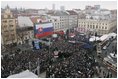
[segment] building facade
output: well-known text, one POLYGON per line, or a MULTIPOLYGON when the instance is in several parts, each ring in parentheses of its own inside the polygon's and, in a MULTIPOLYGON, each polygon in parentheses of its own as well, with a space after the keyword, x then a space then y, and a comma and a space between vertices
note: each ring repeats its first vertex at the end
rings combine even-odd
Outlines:
POLYGON ((117 19, 117 10, 111 10, 111 16, 113 19, 117 19))
POLYGON ((54 27, 54 31, 62 31, 60 30, 67 31, 65 30, 69 29, 69 18, 67 13, 62 11, 57 11, 53 13, 48 16, 52 19, 51 20, 50 22, 52 22, 54 27))
POLYGON ((7 45, 8 44, 16 43, 16 37, 17 39, 16 34, 16 20, 13 15, 9 7, 10 6, 7 6, 4 12, 1 17, 1 30, 3 42, 3 44, 7 45))
POLYGON ((78 17, 77 13, 72 10, 67 10, 67 11, 69 18, 69 28, 77 27, 77 23, 78 17))
POLYGON ((79 19, 78 22, 78 28, 80 32, 86 33, 90 34, 88 33, 95 34, 97 32, 98 35, 101 35, 106 34, 112 31, 110 31, 111 29, 111 28, 115 27, 117 25, 117 21, 115 20, 100 20, 86 19, 79 19))

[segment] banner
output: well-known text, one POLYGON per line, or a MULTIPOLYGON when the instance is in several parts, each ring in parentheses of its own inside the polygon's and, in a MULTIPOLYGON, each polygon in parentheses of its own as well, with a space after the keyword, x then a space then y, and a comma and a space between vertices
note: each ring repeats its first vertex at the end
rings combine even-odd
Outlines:
POLYGON ((47 36, 52 35, 54 30, 53 28, 53 24, 51 23, 42 23, 38 24, 35 24, 34 33, 35 37, 37 38, 41 38, 47 36))

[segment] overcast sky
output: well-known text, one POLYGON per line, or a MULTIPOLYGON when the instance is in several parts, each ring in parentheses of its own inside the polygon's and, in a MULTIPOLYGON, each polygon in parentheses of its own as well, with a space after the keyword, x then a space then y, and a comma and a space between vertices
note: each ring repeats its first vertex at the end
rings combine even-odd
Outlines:
POLYGON ((97 5, 101 5, 101 8, 110 9, 117 9, 117 2, 115 1, 2 1, 1 3, 1 7, 4 8, 6 8, 4 7, 8 4, 10 7, 11 8, 15 8, 15 7, 19 8, 23 7, 21 8, 29 8, 40 9, 49 8, 47 9, 52 9, 52 4, 55 4, 55 8, 58 9, 60 9, 60 6, 65 6, 65 9, 74 9, 72 8, 80 9, 84 9, 86 5, 92 5, 90 6, 97 5))

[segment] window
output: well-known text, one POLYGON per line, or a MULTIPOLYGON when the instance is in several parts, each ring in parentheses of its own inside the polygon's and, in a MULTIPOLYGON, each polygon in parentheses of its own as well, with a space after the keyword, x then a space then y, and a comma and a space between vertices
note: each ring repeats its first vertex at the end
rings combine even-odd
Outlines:
POLYGON ((9 35, 4 35, 4 37, 9 37, 9 35))
POLYGON ((11 27, 13 27, 13 25, 8 25, 11 27))
POLYGON ((58 21, 56 19, 53 21, 58 21))
POLYGON ((89 29, 89 24, 88 27, 89 29))
POLYGON ((107 29, 107 27, 104 28, 107 29))
POLYGON ((104 29, 104 27, 101 28, 104 29))
POLYGON ((98 28, 98 25, 96 25, 96 28, 98 28))
POLYGON ((90 25, 90 28, 92 28, 92 25, 90 25))
POLYGON ((104 26, 104 23, 103 24, 104 26))
POLYGON ((8 30, 4 30, 4 32, 8 32, 8 30))
POLYGON ((27 40, 27 37, 25 37, 25 40, 27 40))
POLYGON ((7 28, 6 24, 5 26, 4 24, 4 28, 7 28))
POLYGON ((7 23, 7 20, 4 20, 3 23, 7 23))
POLYGON ((93 24, 93 30, 95 28, 93 24))
POLYGON ((49 21, 52 22, 52 20, 49 21))
POLYGON ((10 18, 10 15, 8 15, 8 18, 10 18))
POLYGON ((13 20, 9 20, 9 22, 13 22, 13 20))
POLYGON ((9 30, 12 31, 14 31, 14 29, 9 30))
POLYGON ((101 26, 98 27, 101 28, 101 26))
POLYGON ((14 34, 11 34, 12 37, 14 37, 14 34))

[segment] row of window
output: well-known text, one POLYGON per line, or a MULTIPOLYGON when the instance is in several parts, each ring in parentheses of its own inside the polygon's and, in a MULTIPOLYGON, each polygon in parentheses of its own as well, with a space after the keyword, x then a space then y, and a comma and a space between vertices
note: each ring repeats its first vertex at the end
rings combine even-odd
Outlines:
MULTIPOLYGON (((107 29, 107 27, 101 26, 95 25, 97 26, 93 25, 88 25, 87 28, 98 29, 96 28, 103 29, 107 29)), ((79 27, 86 27, 86 25, 79 25, 79 27)))
MULTIPOLYGON (((98 24, 103 25, 107 25, 107 23, 98 23, 97 22, 97 26, 98 24)), ((87 22, 79 22, 79 25, 81 23, 85 24, 87 22)), ((96 23, 92 23, 91 21, 91 23, 89 22, 88 24, 96 24, 96 23)))
POLYGON ((5 23, 9 22, 13 22, 13 20, 8 20, 10 21, 4 20, 1 22, 5 23))
POLYGON ((60 23, 54 23, 54 25, 59 25, 60 24, 61 25, 66 24, 68 23, 62 22, 60 23))
POLYGON ((69 18, 67 17, 59 17, 62 18, 69 18))
POLYGON ((58 28, 56 29, 60 28, 65 26, 64 25, 58 26, 60 25, 54 27, 55 29, 58 28))
POLYGON ((9 25, 9 27, 6 25, 5 25, 1 28, 4 29, 9 28, 13 28, 15 26, 13 25, 9 25))

